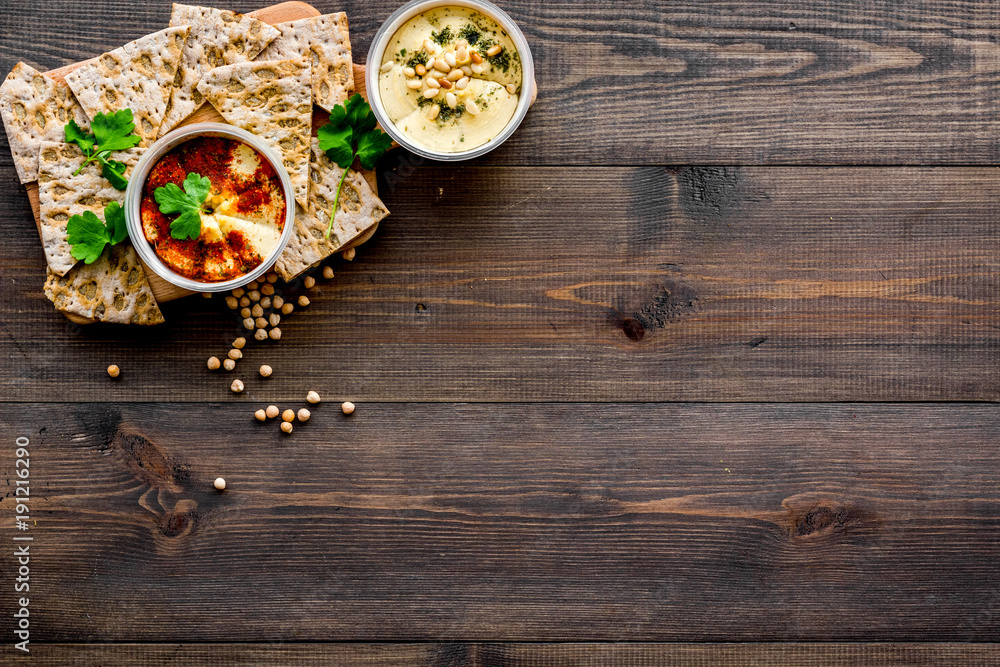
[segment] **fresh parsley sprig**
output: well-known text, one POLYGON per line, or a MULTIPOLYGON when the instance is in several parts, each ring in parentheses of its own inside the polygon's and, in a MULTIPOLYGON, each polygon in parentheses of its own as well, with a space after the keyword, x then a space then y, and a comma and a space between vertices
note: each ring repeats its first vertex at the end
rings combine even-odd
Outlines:
POLYGON ((331 110, 329 122, 318 129, 318 137, 320 148, 325 151, 328 157, 339 165, 344 171, 339 181, 327 231, 326 238, 330 236, 339 202, 339 198, 343 183, 351 166, 357 157, 364 168, 373 169, 378 160, 391 146, 392 140, 390 136, 376 127, 376 120, 369 105, 360 94, 355 94, 344 103, 334 106, 331 110))
POLYGON ((71 255, 78 260, 82 260, 89 265, 100 257, 106 245, 116 245, 128 236, 124 212, 118 202, 111 202, 104 208, 104 223, 93 212, 89 211, 71 216, 67 222, 67 240, 71 247, 71 255))
POLYGON ((181 214, 170 223, 171 234, 173 238, 181 240, 198 238, 201 232, 201 214, 206 211, 203 205, 211 189, 211 184, 209 179, 193 172, 188 174, 183 182, 183 190, 173 182, 154 190, 154 197, 158 204, 160 212, 166 215, 181 214))
POLYGON ((131 110, 127 108, 111 114, 97 113, 91 124, 92 134, 85 132, 72 118, 64 127, 66 142, 77 144, 83 152, 86 158, 73 175, 77 174, 90 162, 98 162, 102 168, 102 175, 118 190, 125 190, 128 182, 124 175, 127 166, 122 162, 108 159, 112 152, 126 150, 135 146, 141 141, 141 137, 133 133, 135 127, 131 110))

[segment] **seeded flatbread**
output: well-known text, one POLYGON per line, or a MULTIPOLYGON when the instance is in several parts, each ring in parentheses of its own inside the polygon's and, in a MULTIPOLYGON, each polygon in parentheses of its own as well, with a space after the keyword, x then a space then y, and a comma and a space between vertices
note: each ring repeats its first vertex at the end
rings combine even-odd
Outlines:
MULTIPOLYGON (((84 161, 82 150, 77 145, 57 142, 40 142, 39 173, 40 234, 49 269, 57 275, 65 275, 78 261, 72 257, 66 229, 68 218, 88 210, 104 220, 104 206, 113 201, 123 203, 125 192, 116 190, 101 174, 101 167, 96 163, 89 163, 78 175, 72 175, 84 161)), ((127 164, 126 179, 145 149, 133 148, 112 154, 110 158, 127 164)))
POLYGON ((0 87, 0 110, 17 172, 22 183, 34 181, 38 176, 38 153, 40 141, 64 141, 64 125, 74 118, 81 127, 89 129, 89 120, 67 85, 57 82, 24 63, 18 62, 0 87))
POLYGON ((147 146, 154 141, 164 116, 184 43, 190 30, 188 26, 168 28, 141 38, 103 55, 67 75, 66 81, 91 119, 98 113, 112 113, 125 108, 131 108, 135 121, 135 132, 144 140, 139 146, 147 146))
POLYGON ((312 113, 312 97, 309 61, 301 58, 277 61, 260 61, 230 65, 216 68, 204 76, 198 86, 199 90, 228 122, 252 133, 268 142, 281 156, 290 177, 296 201, 306 207, 309 188, 309 154, 312 113))
POLYGON ((276 262, 275 269, 284 280, 288 281, 342 248, 390 213, 360 174, 352 169, 345 180, 340 195, 337 212, 329 239, 325 238, 331 209, 336 196, 336 191, 343 169, 327 157, 319 147, 318 139, 312 139, 312 158, 310 176, 312 181, 309 199, 309 208, 296 207, 295 227, 287 246, 276 262))
POLYGON ((64 277, 49 272, 43 291, 59 310, 104 322, 127 324, 154 325, 165 322, 131 242, 127 241, 106 249, 94 263, 88 265, 81 263, 64 277))
POLYGON ((346 100, 354 88, 351 46, 349 36, 347 15, 341 12, 274 25, 282 33, 260 55, 260 60, 275 60, 304 57, 310 59, 313 94, 313 99, 317 105, 329 112, 333 106, 346 100))
POLYGON ((257 19, 230 11, 174 3, 169 26, 191 26, 191 32, 184 46, 180 67, 175 76, 168 110, 159 129, 159 137, 163 135, 196 110, 204 101, 201 93, 196 88, 203 75, 215 67, 253 60, 280 33, 277 29, 257 19))

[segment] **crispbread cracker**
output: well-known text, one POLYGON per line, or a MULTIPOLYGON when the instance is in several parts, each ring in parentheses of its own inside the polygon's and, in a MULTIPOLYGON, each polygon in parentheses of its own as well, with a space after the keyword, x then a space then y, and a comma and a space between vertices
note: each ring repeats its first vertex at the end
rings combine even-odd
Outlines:
POLYGON ((293 233, 286 247, 275 263, 275 270, 284 280, 288 281, 342 248, 390 213, 359 172, 351 170, 344 182, 340 195, 338 209, 329 239, 325 239, 331 208, 336 196, 337 186, 344 169, 328 158, 319 147, 319 142, 315 137, 312 141, 311 184, 308 209, 296 207, 295 225, 293 233))
POLYGON ((166 110, 184 43, 190 30, 188 26, 168 28, 141 38, 103 55, 67 75, 65 79, 88 115, 92 118, 98 113, 113 113, 125 108, 131 108, 135 122, 135 131, 143 140, 142 146, 147 146, 155 140, 166 110))
POLYGON ((268 142, 281 156, 290 177, 296 201, 306 207, 309 189, 309 154, 312 113, 312 98, 309 60, 301 59, 276 61, 260 61, 223 66, 214 69, 203 77, 197 88, 228 122, 252 133, 268 142))
POLYGON ((88 118, 68 87, 44 75, 22 62, 18 62, 0 86, 0 110, 17 172, 21 182, 25 183, 36 180, 38 176, 38 148, 41 141, 64 141, 64 126, 73 118, 81 127, 89 128, 88 118))
POLYGON ((44 286, 44 292, 58 310, 103 322, 150 325, 160 324, 164 321, 139 260, 130 242, 125 242, 106 248, 103 254, 91 265, 81 263, 65 276, 59 276, 50 271, 44 286))
POLYGON ((260 60, 276 60, 303 57, 310 58, 313 95, 316 104, 329 112, 333 106, 346 100, 354 89, 351 45, 349 36, 347 15, 341 12, 283 23, 274 25, 282 33, 259 56, 260 60))
MULTIPOLYGON (((50 270, 60 276, 64 275, 78 262, 71 254, 71 248, 67 240, 67 222, 70 217, 90 210, 103 220, 105 206, 112 201, 123 202, 125 193, 117 190, 102 176, 100 165, 95 162, 90 163, 77 175, 72 174, 83 163, 84 157, 80 148, 74 144, 54 142, 41 142, 39 156, 39 185, 40 233, 47 262, 50 270)), ((110 158, 127 164, 125 176, 129 176, 132 169, 145 149, 133 148, 112 154, 110 158)))
POLYGON ((196 110, 204 101, 197 87, 203 75, 215 67, 253 60, 280 33, 277 29, 257 19, 225 10, 174 3, 169 26, 191 26, 191 32, 184 46, 180 67, 175 77, 167 112, 159 130, 159 136, 163 135, 196 110))

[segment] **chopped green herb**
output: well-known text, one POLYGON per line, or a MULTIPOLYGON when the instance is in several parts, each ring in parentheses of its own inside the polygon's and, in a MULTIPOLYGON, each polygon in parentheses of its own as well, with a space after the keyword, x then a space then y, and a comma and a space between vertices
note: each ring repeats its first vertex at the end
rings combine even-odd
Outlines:
POLYGON ((487 59, 496 70, 502 70, 505 74, 509 71, 511 64, 511 57, 506 49, 494 56, 488 56, 487 59))
POLYGON ((470 46, 475 45, 480 38, 481 33, 475 25, 471 24, 467 24, 462 27, 458 34, 459 38, 466 40, 470 46))
POLYGON ((431 31, 431 40, 442 46, 450 42, 455 38, 451 30, 450 26, 446 25, 441 31, 431 31))
POLYGON ((415 68, 417 64, 426 65, 428 61, 428 53, 421 51, 419 51, 410 58, 406 63, 406 65, 412 68, 415 68))

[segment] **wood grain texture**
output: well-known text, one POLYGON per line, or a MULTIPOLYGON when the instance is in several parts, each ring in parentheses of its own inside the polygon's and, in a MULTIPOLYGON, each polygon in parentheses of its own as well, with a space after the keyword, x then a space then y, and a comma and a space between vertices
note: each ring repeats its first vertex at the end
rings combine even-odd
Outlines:
MULTIPOLYGON (((46 642, 363 641, 502 641, 506 640, 695 641, 992 641, 1000 630, 1000 491, 1000 405, 907 405, 361 404, 350 418, 325 402, 290 437, 253 419, 249 406, 190 404, 5 404, 2 438, 30 437, 31 510, 32 562, 32 629, 46 642), (228 480, 224 494, 211 488, 217 475, 228 480)), ((2 456, 3 476, 13 479, 12 447, 2 456)), ((0 511, 13 514, 12 487, 8 487, 0 511)), ((12 522, 3 522, 0 537, 11 544, 12 522)), ((0 563, 11 572, 13 553, 5 548, 0 563)))
MULTIPOLYGON (((602 3, 511 0, 502 4, 524 31, 533 52, 542 95, 518 132, 487 159, 491 164, 546 165, 569 164, 992 164, 1000 161, 1000 47, 996 40, 1000 19, 995 1, 965 0, 930 5, 919 0, 847 0, 731 2, 637 3, 620 0, 602 3)), ((169 2, 136 4, 122 0, 64 0, 39 7, 31 0, 9 0, 0 19, 0 68, 6 73, 19 58, 49 69, 80 60, 167 25, 169 2), (31 35, 33 48, 27 53, 23 35, 31 35)), ((313 3, 320 12, 347 11, 357 63, 363 63, 373 34, 400 2, 390 0, 313 3)), ((239 0, 226 5, 243 12, 259 8, 260 3, 239 0)))
MULTIPOLYGON (((1000 236, 998 232, 999 172, 993 169, 722 168, 536 169, 419 166, 405 161, 388 165, 382 194, 393 215, 352 264, 336 260, 337 277, 308 292, 313 304, 283 319, 279 345, 249 345, 238 373, 258 395, 287 399, 312 389, 367 401, 620 400, 997 400, 1000 396, 1000 236), (267 383, 254 376, 261 362, 276 369, 267 383)), ((0 359, 0 395, 6 400, 86 400, 98 394, 113 400, 244 400, 228 391, 232 375, 211 375, 203 366, 209 355, 222 356, 241 329, 239 318, 218 299, 194 298, 166 306, 168 324, 137 339, 129 329, 68 329, 37 289, 43 273, 41 252, 22 222, 0 228, 0 271, 8 282, 0 297, 8 353, 0 359), (111 385, 102 370, 114 361, 125 374, 111 385)), ((282 292, 292 296, 305 292, 300 285, 282 292)))
POLYGON ((642 667, 744 667, 751 664, 784 667, 993 667, 1000 658, 1000 648, 995 644, 919 643, 809 643, 781 644, 765 643, 716 645, 647 643, 637 644, 420 643, 412 644, 45 644, 32 648, 32 664, 59 666, 70 664, 138 667, 193 664, 242 665, 376 665, 384 667, 642 667))

